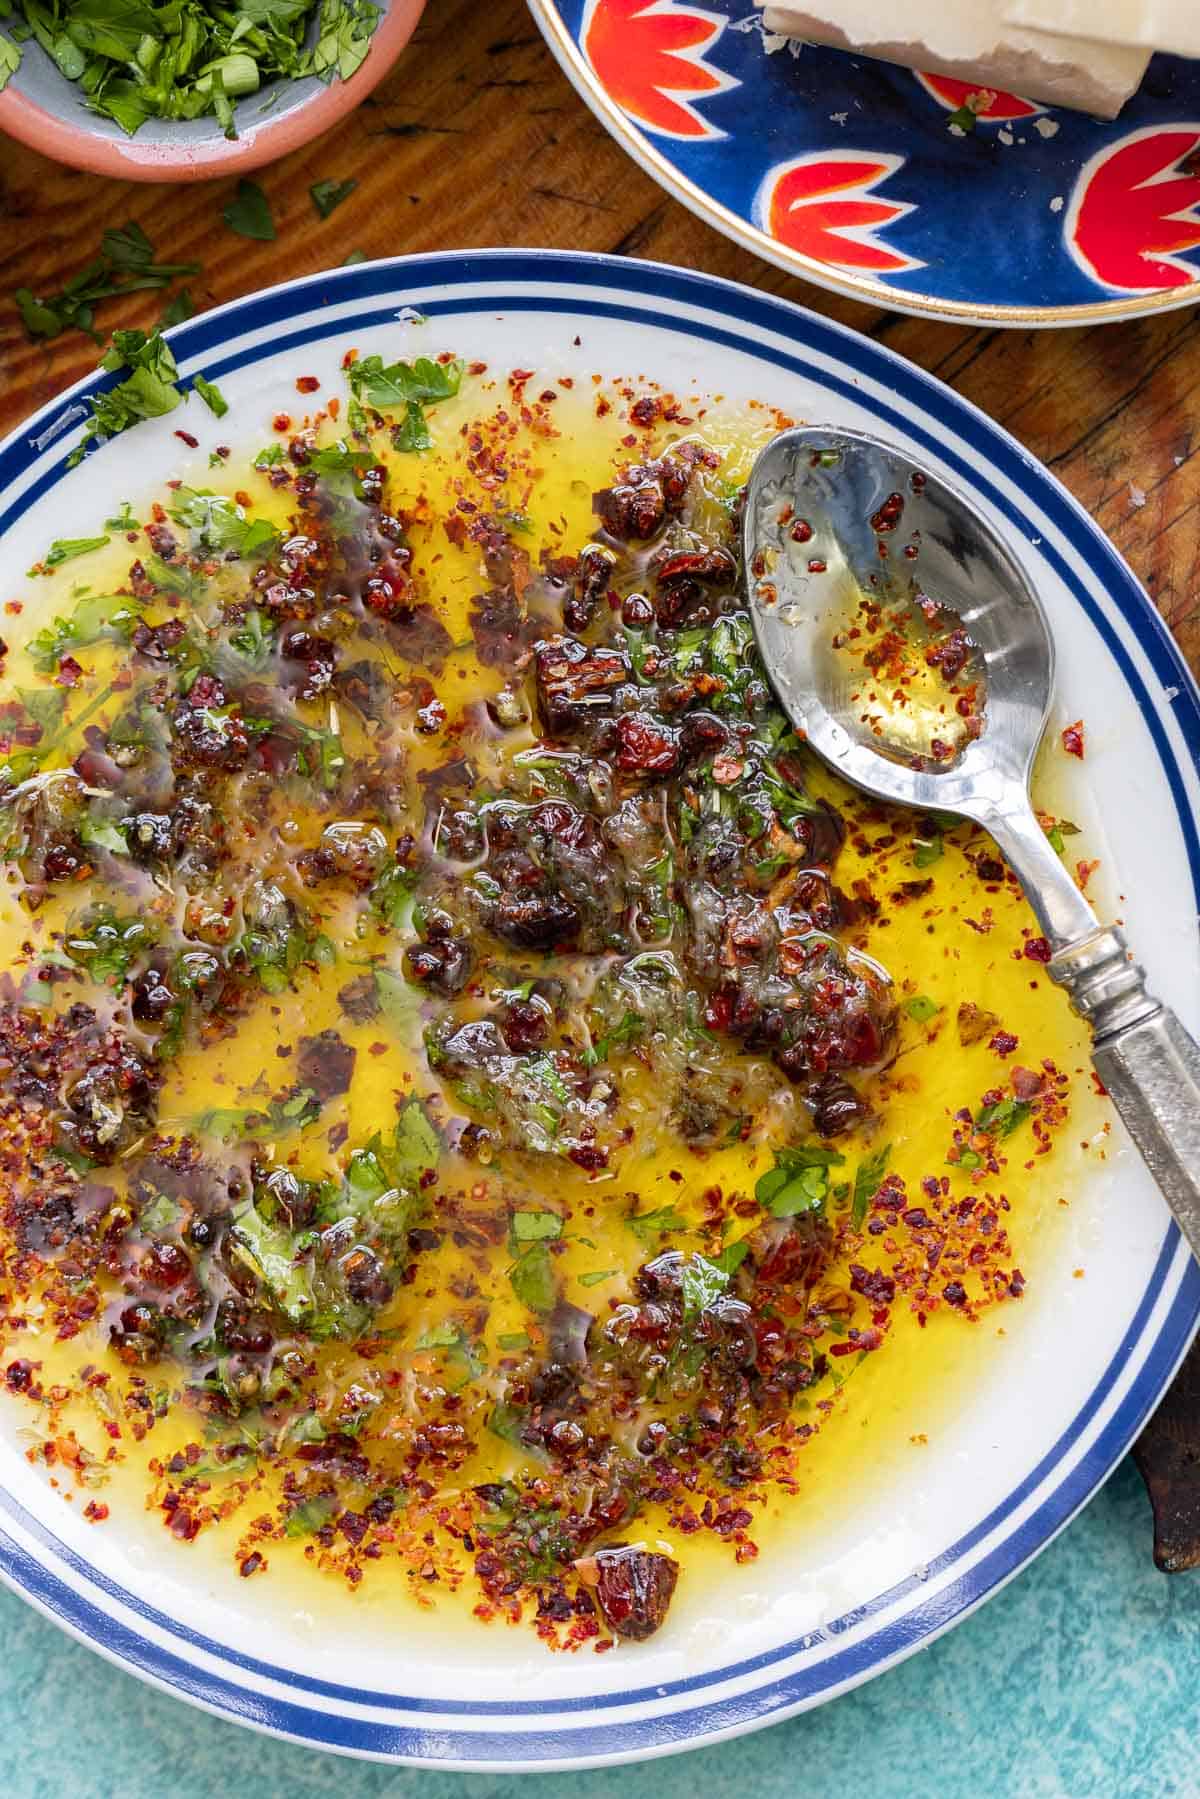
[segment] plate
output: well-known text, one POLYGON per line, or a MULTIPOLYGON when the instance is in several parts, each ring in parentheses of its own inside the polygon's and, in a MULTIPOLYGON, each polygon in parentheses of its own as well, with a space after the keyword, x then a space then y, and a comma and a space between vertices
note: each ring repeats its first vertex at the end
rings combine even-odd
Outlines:
MULTIPOLYGON (((9 1585, 118 1665, 219 1714, 317 1747, 398 1761, 505 1770, 576 1766, 669 1753, 753 1728, 828 1699, 917 1649, 993 1593, 1061 1528, 1119 1460, 1172 1375, 1200 1315, 1200 1278, 1143 1167, 1115 1135, 1107 1158, 1036 1263, 975 1388, 923 1448, 854 1487, 833 1516, 805 1519, 757 1563, 677 1601, 668 1625, 650 1642, 603 1655, 552 1656, 527 1632, 403 1627, 367 1595, 327 1616, 306 1592, 236 1579, 231 1565, 114 1514, 98 1529, 53 1495, 24 1456, 19 1402, 0 1399, 0 1570, 9 1585)), ((1194 925, 1200 891, 1200 781, 1190 746, 1200 739, 1200 699, 1171 640, 1129 569, 1068 495, 1013 440, 953 393, 884 349, 787 303, 684 271, 620 260, 544 253, 479 252, 361 265, 277 287, 194 319, 170 334, 184 379, 199 371, 219 382, 232 410, 222 424, 189 407, 194 452, 172 434, 179 415, 145 424, 68 471, 87 383, 51 403, 0 447, 0 534, 5 592, 13 592, 64 516, 82 522, 159 487, 167 474, 200 479, 216 442, 257 438, 277 409, 294 407, 296 369, 333 382, 346 347, 408 356, 454 349, 553 378, 645 370, 678 393, 720 390, 732 400, 765 394, 795 415, 887 435, 973 497, 1021 558, 1045 603, 1062 652, 1061 719, 1087 719, 1089 791, 1104 798, 1086 817, 1134 940, 1192 1029, 1200 1019, 1200 966, 1194 925)))
POLYGON ((1125 318, 1190 304, 1200 298, 1200 62, 1157 56, 1118 119, 1110 123, 999 92, 968 133, 951 127, 972 86, 768 34, 748 0, 529 0, 534 15, 563 70, 612 135, 665 189, 734 241, 791 273, 864 302, 951 321, 995 325, 1069 325, 1125 318))

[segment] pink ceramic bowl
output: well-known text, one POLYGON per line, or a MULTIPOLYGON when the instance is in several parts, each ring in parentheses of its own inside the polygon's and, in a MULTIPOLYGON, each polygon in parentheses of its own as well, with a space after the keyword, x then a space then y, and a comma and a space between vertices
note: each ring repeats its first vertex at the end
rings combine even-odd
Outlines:
POLYGON ((322 134, 347 114, 384 78, 413 34, 426 0, 377 0, 384 10, 363 65, 349 81, 336 80, 327 86, 315 78, 297 82, 273 83, 237 105, 238 139, 227 141, 214 117, 167 123, 148 119, 134 137, 127 136, 114 122, 87 111, 77 87, 65 79, 35 41, 26 43, 20 68, 0 96, 0 131, 55 160, 86 171, 129 180, 173 182, 243 174, 275 160, 322 134))

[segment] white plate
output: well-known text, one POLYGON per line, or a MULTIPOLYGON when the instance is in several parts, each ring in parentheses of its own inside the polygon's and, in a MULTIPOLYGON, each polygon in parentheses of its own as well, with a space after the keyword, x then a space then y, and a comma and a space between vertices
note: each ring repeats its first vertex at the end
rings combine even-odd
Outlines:
MULTIPOLYGON (((1200 1280, 1150 1179, 1125 1147, 1075 1203, 1059 1242, 1049 1245, 982 1384, 922 1452, 713 1591, 687 1600, 653 1641, 608 1655, 549 1656, 531 1636, 505 1629, 426 1634, 377 1603, 326 1618, 293 1608, 313 1595, 240 1580, 130 1516, 93 1529, 49 1491, 22 1454, 19 1404, 0 1410, 0 1574, 47 1614, 121 1665, 215 1712, 312 1745, 386 1759, 494 1769, 561 1767, 659 1754, 714 1740, 812 1706, 883 1669, 961 1618, 1043 1547, 1119 1460, 1168 1382, 1200 1314, 1200 1280)), ((1069 496, 1006 435, 947 389, 878 346, 778 300, 689 273, 639 263, 553 254, 490 252, 363 265, 283 286, 200 317, 171 334, 182 372, 218 379, 234 410, 222 428, 193 405, 186 420, 205 453, 233 431, 248 447, 278 409, 294 409, 297 372, 333 379, 346 346, 395 355, 450 349, 551 374, 647 370, 669 388, 768 398, 794 415, 889 435, 970 494, 1021 556, 1048 610, 1060 649, 1062 716, 1088 721, 1088 782, 1121 910, 1156 982, 1193 1029, 1200 1023, 1197 935, 1200 700, 1173 643, 1132 574, 1069 496)), ((67 519, 80 529, 188 464, 172 418, 140 426, 68 473, 65 454, 78 437, 85 384, 53 403, 0 447, 0 571, 6 596, 67 519)))

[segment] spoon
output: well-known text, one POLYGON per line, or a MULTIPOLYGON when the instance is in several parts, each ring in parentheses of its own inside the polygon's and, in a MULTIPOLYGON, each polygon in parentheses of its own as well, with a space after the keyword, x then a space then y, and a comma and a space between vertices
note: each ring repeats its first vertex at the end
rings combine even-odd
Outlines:
POLYGON ((1030 770, 1048 719, 1054 684, 1054 645, 1044 612, 1019 564, 966 498, 894 447, 857 431, 816 427, 785 430, 758 454, 747 491, 743 535, 752 618, 768 677, 797 732, 847 782, 884 801, 973 820, 989 832, 1022 884, 1049 948, 1048 972, 1094 1030, 1092 1062, 1196 1256, 1200 1260, 1200 1050, 1172 1011, 1151 995, 1119 929, 1101 925, 1038 823, 1029 798, 1030 770))

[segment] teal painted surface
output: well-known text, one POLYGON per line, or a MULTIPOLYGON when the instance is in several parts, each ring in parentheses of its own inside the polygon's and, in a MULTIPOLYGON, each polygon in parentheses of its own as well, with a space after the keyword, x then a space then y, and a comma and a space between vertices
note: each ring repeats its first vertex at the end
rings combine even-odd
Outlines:
POLYGON ((1031 1799, 1147 1799, 1200 1794, 1200 1574, 1169 1579, 1152 1568, 1149 1506, 1137 1474, 1127 1462, 1079 1520, 1026 1572, 973 1618, 908 1663, 824 1709, 728 1744, 665 1761, 580 1775, 508 1777, 388 1769, 297 1749, 215 1720, 147 1688, 77 1645, 7 1592, 0 1591, 0 1793, 11 1799, 323 1799, 505 1799, 533 1792, 555 1799, 842 1799, 855 1792, 881 1799, 990 1799, 990 1795, 1031 1799))

